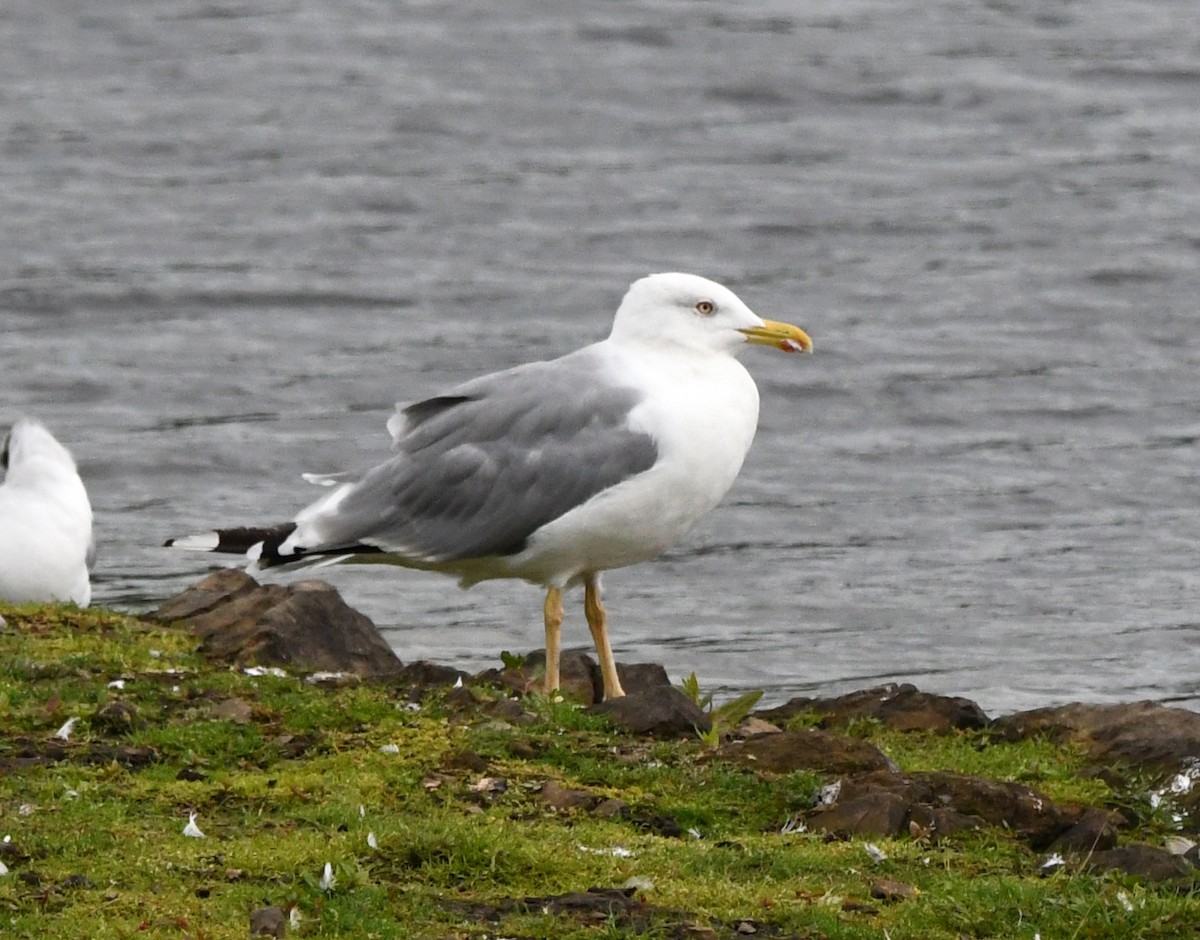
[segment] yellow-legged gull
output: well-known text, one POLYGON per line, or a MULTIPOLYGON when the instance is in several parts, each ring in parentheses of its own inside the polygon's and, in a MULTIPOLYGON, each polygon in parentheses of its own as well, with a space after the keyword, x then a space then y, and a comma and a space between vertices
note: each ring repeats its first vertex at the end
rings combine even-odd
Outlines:
POLYGON ((788 352, 810 352, 811 339, 796 326, 760 319, 726 287, 694 275, 667 272, 636 280, 622 300, 608 338, 551 361, 529 363, 472 380, 434 397, 400 407, 388 423, 396 455, 357 478, 309 477, 334 488, 283 526, 223 530, 169 541, 168 546, 249 553, 259 567, 359 560, 434 570, 457 576, 464 587, 493 578, 519 578, 545 587, 546 691, 558 688, 563 591, 579 583, 585 587, 585 612, 600 662, 605 698, 623 695, 608 639, 598 580, 602 571, 652 559, 679 541, 719 502, 735 480, 755 433, 760 399, 754 381, 734 356, 746 343, 769 345, 788 352))

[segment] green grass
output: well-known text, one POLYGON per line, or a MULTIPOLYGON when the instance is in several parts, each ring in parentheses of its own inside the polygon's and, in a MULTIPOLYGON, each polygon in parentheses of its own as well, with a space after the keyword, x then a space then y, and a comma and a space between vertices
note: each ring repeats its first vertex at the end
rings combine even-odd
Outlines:
MULTIPOLYGON (((623 735, 573 706, 531 696, 532 723, 506 725, 431 695, 416 713, 405 707, 408 690, 367 684, 335 689, 315 688, 294 678, 254 677, 203 662, 187 634, 109 612, 26 607, 2 609, 9 626, 0 633, 0 839, 9 836, 8 874, 0 877, 0 936, 17 938, 245 938, 250 910, 272 904, 297 908, 297 937, 736 937, 751 924, 757 936, 819 938, 1176 938, 1198 935, 1200 900, 1187 886, 1143 884, 1127 877, 1060 873, 1039 878, 1040 857, 999 828, 969 833, 934 844, 910 839, 873 840, 888 858, 873 862, 862 840, 829 841, 820 833, 779 831, 788 818, 808 807, 821 779, 807 772, 768 777, 707 758, 701 740, 658 742, 623 735), (551 914, 521 900, 622 885, 635 878, 647 907, 632 919, 551 914), (550 781, 628 803, 628 813, 607 819, 583 810, 553 810, 538 793, 550 781), (881 877, 903 882, 920 892, 906 901, 874 900, 871 885, 881 877), (129 728, 104 717, 114 700, 133 709, 129 728), (484 775, 506 779, 503 792, 479 793, 472 788, 484 775), (462 770, 454 758, 466 751, 487 762, 486 771, 462 770), (69 742, 54 744, 51 737, 70 716, 79 718, 69 742), (206 838, 182 835, 191 812, 206 838), (325 890, 319 880, 328 862, 337 882, 325 890), (662 819, 673 821, 682 835, 663 835, 662 819)), ((1041 741, 1006 744, 983 733, 902 734, 862 721, 851 730, 881 747, 906 770, 952 770, 1029 784, 1059 801, 1121 806, 1138 801, 1138 783, 1125 792, 1083 773, 1083 755, 1041 741)), ((1125 840, 1161 835, 1164 819, 1146 813, 1144 827, 1125 840)))

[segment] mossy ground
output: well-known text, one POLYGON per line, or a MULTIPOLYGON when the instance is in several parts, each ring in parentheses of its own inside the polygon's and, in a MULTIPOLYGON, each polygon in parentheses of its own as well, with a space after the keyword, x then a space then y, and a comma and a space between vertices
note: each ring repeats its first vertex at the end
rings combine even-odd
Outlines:
MULTIPOLYGON (((110 612, 28 607, 2 609, 9 626, 0 632, 0 840, 8 874, 0 876, 0 936, 19 938, 245 938, 251 911, 268 905, 293 906, 299 919, 288 937, 574 937, 1033 938, 1175 938, 1200 935, 1200 896, 1177 885, 1154 886, 1116 875, 1038 874, 1042 858, 998 829, 936 842, 908 839, 877 841, 887 859, 874 861, 863 840, 829 841, 818 833, 781 831, 792 815, 808 807, 821 780, 805 773, 771 778, 705 759, 701 740, 654 742, 622 735, 570 705, 527 699, 535 720, 523 724, 491 719, 442 691, 412 707, 407 689, 367 684, 321 689, 292 677, 252 676, 203 662, 188 634, 110 612), (642 905, 625 913, 573 915, 518 901, 636 883, 642 905), (538 795, 547 780, 625 801, 630 812, 607 819, 582 810, 554 811, 538 795), (872 887, 884 878, 917 888, 906 900, 873 899, 872 887), (79 719, 65 743, 53 735, 71 717, 79 719), (205 838, 183 835, 192 812, 205 838), (336 881, 320 883, 327 862, 336 881), (503 777, 504 789, 480 780, 503 777)), ((909 770, 948 769, 1027 783, 1059 801, 1125 805, 1141 799, 1082 773, 1082 756, 1042 742, 1003 744, 980 734, 899 734, 868 723, 854 728, 909 770)), ((1140 836, 1152 839, 1165 820, 1147 811, 1140 836)))

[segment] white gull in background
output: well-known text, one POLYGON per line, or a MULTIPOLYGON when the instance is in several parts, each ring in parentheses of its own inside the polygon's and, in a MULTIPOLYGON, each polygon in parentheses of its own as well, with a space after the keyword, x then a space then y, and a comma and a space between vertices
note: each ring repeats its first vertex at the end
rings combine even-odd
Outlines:
POLYGON ((462 587, 493 578, 519 578, 545 587, 546 691, 558 688, 563 591, 582 583, 585 612, 600 662, 606 698, 622 695, 600 600, 600 572, 648 560, 674 545, 717 505, 736 478, 757 428, 758 388, 734 355, 748 342, 792 352, 811 351, 811 339, 796 326, 761 319, 727 288, 696 275, 667 273, 635 281, 621 302, 608 338, 551 361, 529 363, 475 379, 428 399, 400 407, 388 423, 396 455, 356 479, 344 474, 309 479, 335 488, 284 525, 221 530, 167 541, 175 547, 249 554, 259 568, 353 560, 441 571, 459 577, 462 587))
POLYGON ((5 477, 0 487, 0 600, 12 603, 62 601, 87 607, 91 596, 89 569, 93 560, 92 511, 86 491, 70 452, 38 421, 23 417, 12 426, 0 458, 5 477))

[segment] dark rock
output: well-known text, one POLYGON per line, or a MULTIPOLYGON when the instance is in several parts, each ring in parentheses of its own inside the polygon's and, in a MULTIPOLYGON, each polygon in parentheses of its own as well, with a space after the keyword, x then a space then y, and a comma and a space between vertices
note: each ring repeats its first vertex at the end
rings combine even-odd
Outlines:
POLYGON ((680 838, 683 834, 683 830, 677 819, 669 814, 649 811, 635 812, 631 811, 628 816, 629 822, 637 828, 665 838, 680 838))
POLYGON ((141 769, 157 762, 160 756, 155 748, 122 744, 113 745, 100 741, 82 743, 53 740, 37 742, 16 738, 8 742, 15 749, 12 757, 0 757, 0 776, 14 772, 23 772, 35 767, 47 766, 59 762, 71 762, 89 765, 98 765, 114 763, 131 770, 141 769))
POLYGON ((395 681, 398 686, 422 690, 457 685, 455 683, 468 681, 471 677, 468 673, 451 667, 423 660, 408 663, 396 674, 395 681))
POLYGON ((508 790, 508 781, 504 777, 484 776, 468 787, 469 792, 468 801, 483 806, 489 805, 508 790))
POLYGON ((1077 703, 1016 713, 996 720, 995 727, 1007 740, 1019 740, 1040 735, 1057 743, 1072 743, 1085 747, 1091 760, 1098 762, 1118 762, 1134 766, 1176 772, 1188 758, 1200 757, 1200 713, 1150 702, 1117 705, 1100 705, 1077 703))
MULTIPOLYGON (((876 771, 843 778, 838 804, 858 805, 857 801, 870 797, 879 799, 879 793, 889 793, 901 799, 908 808, 904 826, 916 821, 918 828, 932 826, 934 834, 947 834, 936 829, 939 825, 951 830, 958 828, 976 828, 976 822, 1008 829, 1036 849, 1046 848, 1080 821, 1084 814, 1081 808, 1059 806, 1043 794, 1019 784, 993 781, 968 775, 942 771, 910 774, 876 771)), ((826 827, 822 821, 829 810, 817 810, 810 817, 813 824, 826 827)), ((892 806, 881 801, 878 806, 892 806)), ((891 818, 876 815, 877 819, 891 818)))
MULTIPOLYGON (((653 687, 671 686, 671 682, 666 670, 660 663, 616 663, 619 682, 627 695, 637 693, 653 687)), ((602 685, 600 690, 602 694, 602 685)))
MULTIPOLYGON (((501 668, 491 667, 476 674, 470 679, 475 685, 498 686, 520 696, 544 693, 544 671, 545 657, 544 650, 540 649, 523 654, 519 658, 519 665, 512 665, 501 668)), ((595 680, 592 674, 594 668, 598 675, 598 669, 586 654, 580 651, 564 651, 560 658, 560 693, 563 697, 582 704, 591 704, 595 697, 595 680)))
POLYGON ((488 761, 480 755, 472 751, 466 750, 462 750, 448 753, 443 761, 442 769, 449 771, 457 770, 483 774, 489 767, 488 761))
POLYGON ((1048 848, 1053 852, 1064 853, 1105 851, 1115 847, 1118 839, 1118 826, 1122 820, 1119 814, 1095 808, 1087 809, 1079 821, 1055 840, 1048 848))
POLYGON ((731 733, 734 738, 743 740, 765 734, 774 734, 783 731, 780 727, 756 716, 750 716, 743 720, 731 733))
POLYGON ((781 725, 799 714, 814 713, 821 716, 820 727, 843 727, 856 719, 875 719, 892 728, 904 731, 930 731, 942 733, 957 729, 977 729, 986 727, 990 720, 978 705, 969 699, 922 692, 912 685, 892 683, 831 698, 794 698, 775 708, 756 712, 755 716, 781 725))
POLYGON ((1043 794, 1019 783, 994 781, 965 774, 939 771, 911 775, 917 801, 933 806, 949 807, 962 814, 981 818, 988 824, 1008 828, 1036 849, 1042 849, 1078 822, 1082 815, 1082 809, 1075 807, 1061 807, 1043 794))
POLYGON ((492 719, 505 721, 511 724, 530 724, 536 722, 537 716, 533 713, 525 709, 519 700, 511 698, 500 698, 483 705, 481 709, 482 714, 492 719))
POLYGON ((591 810, 600 804, 603 798, 590 791, 565 788, 555 780, 547 780, 543 785, 539 795, 540 801, 559 811, 575 809, 591 810))
POLYGON ((593 713, 605 715, 615 724, 633 733, 666 736, 688 735, 711 730, 711 720, 683 691, 668 686, 649 686, 638 692, 596 704, 588 710, 593 713))
POLYGON ((980 816, 960 812, 951 808, 915 803, 910 806, 909 819, 909 834, 914 838, 927 838, 933 841, 959 832, 980 829, 987 824, 980 816))
POLYGON ((6 864, 11 866, 29 860, 30 856, 20 848, 18 844, 11 841, 0 841, 0 860, 6 864))
POLYGON ((636 927, 648 925, 652 917, 675 913, 661 910, 636 900, 633 888, 605 888, 593 887, 584 892, 574 892, 544 897, 500 898, 487 903, 460 900, 456 898, 441 899, 438 903, 459 918, 475 922, 494 921, 513 913, 527 913, 567 915, 587 923, 629 925, 636 927))
POLYGON ((137 710, 134 704, 119 700, 104 703, 91 718, 91 725, 95 728, 111 734, 120 734, 128 732, 137 726, 137 710))
POLYGON ((802 729, 758 736, 726 745, 714 753, 713 758, 731 761, 748 768, 782 774, 803 770, 834 774, 852 774, 868 770, 885 770, 894 768, 895 764, 875 746, 862 740, 815 729, 802 729))
POLYGON ((618 819, 628 817, 630 813, 629 805, 625 801, 615 798, 609 798, 601 801, 593 810, 593 814, 600 818, 611 819, 618 819))
POLYGON ((881 878, 873 882, 870 889, 871 898, 892 902, 906 900, 910 900, 917 897, 919 893, 918 889, 911 885, 892 879, 881 878))
POLYGON ((287 916, 281 907, 274 905, 252 911, 249 916, 249 937, 268 937, 283 938, 286 932, 287 916))
POLYGON ((593 920, 607 920, 625 912, 639 903, 633 899, 633 890, 618 888, 605 889, 599 888, 591 888, 584 892, 570 892, 565 894, 539 900, 544 902, 532 908, 554 914, 568 914, 593 920))
POLYGON ((320 736, 313 734, 279 734, 269 739, 270 743, 278 749, 279 757, 286 760, 295 759, 303 756, 319 744, 321 740, 320 736))
MULTIPOLYGON (((602 691, 599 667, 587 652, 576 648, 561 651, 559 693, 567 700, 590 706, 600 699, 602 691)), ((522 667, 518 670, 504 670, 501 681, 523 694, 529 691, 542 692, 544 688, 545 660, 545 649, 539 649, 525 655, 522 667)))
POLYGON ((370 678, 394 677, 403 666, 368 618, 346 605, 332 585, 319 581, 302 581, 289 585, 261 585, 239 569, 228 569, 212 574, 162 605, 156 613, 158 620, 182 622, 201 640, 200 652, 212 660, 240 665, 274 665, 306 671, 347 672, 370 678))
POLYGON ((162 604, 154 614, 155 618, 161 621, 189 621, 259 592, 263 586, 241 569, 231 568, 212 573, 162 604))
POLYGON ((466 686, 454 686, 445 694, 445 706, 457 714, 475 711, 483 700, 470 688, 466 686))
POLYGON ((1080 867, 1086 870, 1106 871, 1115 870, 1156 882, 1196 876, 1196 869, 1184 858, 1170 853, 1163 849, 1143 844, 1132 844, 1089 854, 1081 860, 1080 867))
POLYGON ((209 716, 214 719, 230 721, 235 724, 248 724, 252 717, 252 706, 242 698, 230 698, 214 705, 209 710, 209 716))
POLYGON ((361 676, 343 672, 318 672, 305 676, 305 682, 315 687, 328 690, 345 689, 361 685, 364 680, 361 676))
MULTIPOLYGON (((565 699, 585 705, 598 704, 603 698, 603 684, 599 666, 589 653, 582 649, 563 650, 560 656, 560 693, 565 699)), ((543 691, 545 664, 545 649, 537 649, 522 655, 520 667, 486 670, 473 677, 476 682, 500 685, 520 694, 543 691)), ((671 686, 665 667, 655 663, 618 664, 617 669, 619 681, 627 695, 642 691, 650 687, 671 686)))
POLYGON ((812 826, 843 837, 858 835, 883 837, 897 835, 904 831, 908 820, 910 804, 906 798, 896 793, 882 790, 863 794, 848 800, 841 800, 809 817, 808 823, 812 826))

